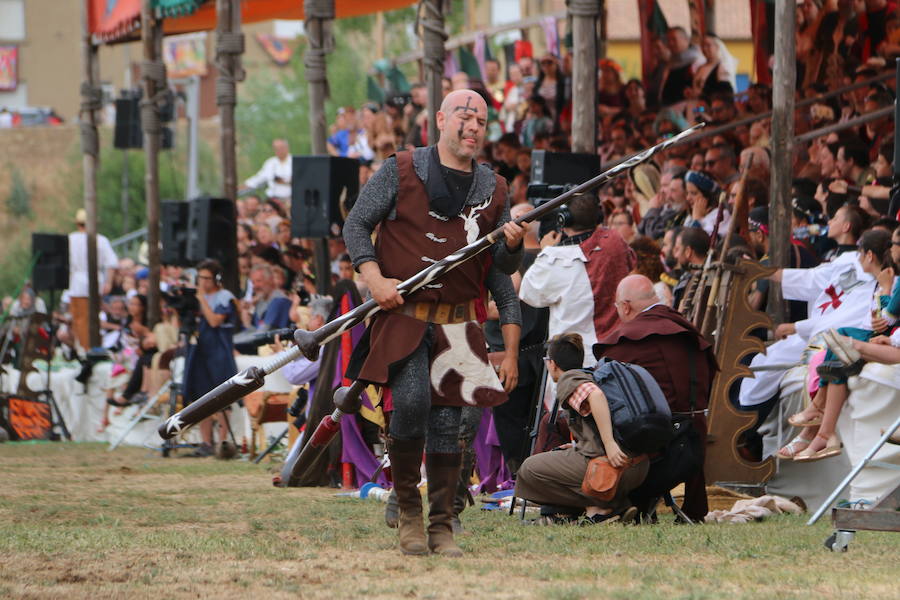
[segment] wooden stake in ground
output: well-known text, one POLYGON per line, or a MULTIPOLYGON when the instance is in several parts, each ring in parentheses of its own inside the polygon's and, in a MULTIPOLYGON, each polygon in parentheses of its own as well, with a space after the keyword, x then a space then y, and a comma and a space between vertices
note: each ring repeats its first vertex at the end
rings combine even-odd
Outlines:
POLYGON ((144 96, 141 102, 141 122, 144 135, 143 144, 145 155, 145 190, 149 278, 147 321, 151 328, 160 320, 160 306, 159 189, 159 155, 161 135, 160 102, 164 99, 167 89, 165 64, 161 58, 162 35, 161 19, 155 17, 151 0, 143 0, 141 15, 141 36, 144 60, 142 64, 141 74, 143 82, 144 96))
POLYGON ((597 106, 597 53, 596 28, 601 9, 600 4, 597 0, 572 0, 569 4, 569 13, 572 17, 573 46, 573 94, 572 151, 580 153, 596 154, 597 126, 596 122, 597 106))
POLYGON ((97 113, 102 107, 102 91, 98 84, 99 78, 99 69, 97 48, 92 41, 87 19, 87 4, 82 7, 84 81, 81 87, 81 139, 83 158, 84 202, 86 214, 89 307, 88 316, 89 346, 94 347, 100 346, 101 342, 99 327, 100 300, 97 262, 97 174, 99 159, 99 141, 97 127, 97 113))
MULTIPOLYGON (((773 90, 771 191, 769 212, 771 265, 780 268, 788 267, 791 234, 790 221, 790 210, 792 181, 794 122, 793 118, 796 83, 795 45, 794 41, 796 4, 787 0, 776 0, 775 35, 775 61, 773 90)), ((784 322, 785 310, 780 284, 772 281, 768 304, 770 314, 776 323, 784 322)))
MULTIPOLYGON (((240 30, 241 16, 238 0, 216 0, 217 25, 216 34, 216 63, 218 74, 216 85, 216 101, 219 111, 221 134, 221 146, 223 181, 223 196, 234 202, 237 196, 236 138, 235 118, 236 94, 236 83, 243 80, 244 76, 240 57, 244 50, 244 37, 240 30)), ((225 265, 224 286, 237 295, 240 287, 237 260, 233 264, 225 265)), ((233 246, 227 254, 237 257, 237 242, 236 237, 226 241, 233 246)), ((235 205, 234 219, 236 223, 237 215, 235 205)))

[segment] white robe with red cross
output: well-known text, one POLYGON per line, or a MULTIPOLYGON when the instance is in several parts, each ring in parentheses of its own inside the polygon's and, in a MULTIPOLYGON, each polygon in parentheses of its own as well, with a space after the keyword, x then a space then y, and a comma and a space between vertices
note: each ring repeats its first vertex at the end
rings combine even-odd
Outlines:
POLYGON ((784 269, 781 283, 784 298, 788 300, 799 300, 808 302, 808 318, 795 323, 796 333, 769 346, 765 354, 756 354, 751 363, 751 367, 784 365, 785 369, 755 371, 755 378, 746 378, 741 382, 740 401, 741 406, 753 406, 763 403, 776 394, 788 365, 795 365, 803 361, 803 354, 811 338, 827 329, 845 327, 870 328, 870 307, 877 284, 874 278, 862 270, 857 252, 844 252, 833 261, 808 269, 784 269))

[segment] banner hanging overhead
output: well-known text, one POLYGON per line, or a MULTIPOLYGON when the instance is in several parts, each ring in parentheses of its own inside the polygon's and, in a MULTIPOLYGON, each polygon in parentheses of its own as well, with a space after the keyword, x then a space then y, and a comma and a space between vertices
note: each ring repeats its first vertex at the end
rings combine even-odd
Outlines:
POLYGON ((165 62, 168 78, 177 79, 195 76, 205 76, 207 72, 207 58, 206 45, 207 35, 205 32, 166 37, 163 42, 163 57, 165 62))
POLYGON ((17 87, 17 71, 18 49, 16 46, 0 46, 0 91, 15 91, 17 87))

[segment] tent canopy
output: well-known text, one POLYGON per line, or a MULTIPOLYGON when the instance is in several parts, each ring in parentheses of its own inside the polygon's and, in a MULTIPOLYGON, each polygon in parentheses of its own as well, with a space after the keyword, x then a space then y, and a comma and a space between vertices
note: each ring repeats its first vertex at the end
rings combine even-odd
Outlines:
MULTIPOLYGON (((140 26, 141 0, 86 0, 88 8, 88 23, 90 31, 96 41, 107 43, 127 40, 140 26)), ((175 34, 214 30, 217 24, 215 2, 210 0, 154 0, 154 6, 160 14, 167 17, 162 23, 165 34, 175 34)), ((244 0, 241 4, 243 24, 278 19, 304 19, 303 0, 244 0)), ((393 10, 414 4, 416 0, 335 0, 336 17, 343 18, 393 10)))

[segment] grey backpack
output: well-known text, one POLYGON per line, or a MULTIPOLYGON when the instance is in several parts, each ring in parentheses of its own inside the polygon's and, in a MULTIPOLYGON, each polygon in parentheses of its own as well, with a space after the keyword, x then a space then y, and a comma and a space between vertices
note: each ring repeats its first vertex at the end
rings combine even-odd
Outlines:
POLYGON ((659 451, 665 447, 674 437, 671 412, 667 401, 658 384, 648 371, 638 365, 602 358, 593 370, 593 379, 606 396, 611 416, 614 436, 622 448, 633 455, 659 451))

